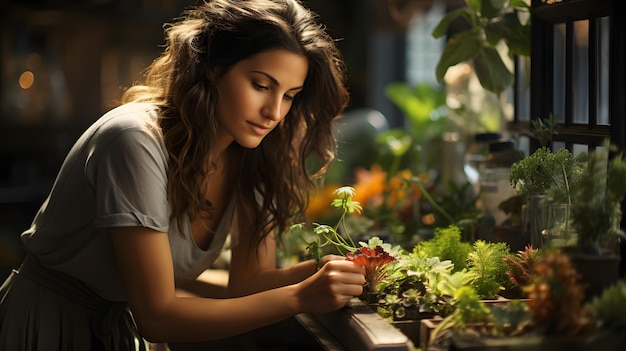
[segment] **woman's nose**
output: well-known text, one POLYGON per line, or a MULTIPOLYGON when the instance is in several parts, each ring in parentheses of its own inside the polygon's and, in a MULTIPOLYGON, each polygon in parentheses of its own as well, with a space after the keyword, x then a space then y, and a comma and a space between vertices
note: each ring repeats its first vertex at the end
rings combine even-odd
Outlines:
POLYGON ((264 117, 275 121, 280 120, 281 116, 281 99, 271 98, 266 103, 263 108, 262 112, 264 117))

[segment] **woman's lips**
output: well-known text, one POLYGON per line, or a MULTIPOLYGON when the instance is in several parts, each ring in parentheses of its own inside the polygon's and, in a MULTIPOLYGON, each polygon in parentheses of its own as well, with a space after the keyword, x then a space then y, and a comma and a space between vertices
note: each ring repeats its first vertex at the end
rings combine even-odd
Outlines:
POLYGON ((250 122, 248 122, 255 134, 262 136, 266 135, 271 129, 272 128, 268 127, 250 122))

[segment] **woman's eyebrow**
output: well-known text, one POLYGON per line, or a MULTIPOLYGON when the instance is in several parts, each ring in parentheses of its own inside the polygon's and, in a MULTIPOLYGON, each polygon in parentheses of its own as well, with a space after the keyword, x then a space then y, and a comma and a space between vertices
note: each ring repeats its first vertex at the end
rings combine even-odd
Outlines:
MULTIPOLYGON (((280 84, 278 80, 274 77, 268 73, 266 72, 256 70, 252 70, 253 73, 257 73, 266 76, 274 85, 279 86, 280 86, 280 84)), ((290 90, 299 90, 303 89, 303 86, 299 86, 289 89, 290 90)))

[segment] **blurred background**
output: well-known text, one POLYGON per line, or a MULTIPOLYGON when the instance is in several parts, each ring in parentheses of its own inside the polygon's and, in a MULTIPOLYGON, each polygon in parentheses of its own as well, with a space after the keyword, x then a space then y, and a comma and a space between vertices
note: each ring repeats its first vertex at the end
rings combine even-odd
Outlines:
MULTIPOLYGON (((377 163, 392 177, 405 166, 424 179, 436 179, 440 186, 457 186, 447 189, 448 194, 468 185, 472 196, 477 196, 476 170, 468 159, 475 145, 482 143, 478 136, 504 142, 497 147, 528 151, 535 141, 527 134, 531 118, 548 117, 548 112, 558 113, 561 124, 586 123, 594 128, 560 132, 554 145, 575 148, 579 144, 598 144, 607 134, 624 147, 624 104, 610 110, 619 117, 609 121, 609 89, 618 97, 624 90, 624 69, 613 71, 615 79, 609 87, 609 71, 608 50, 615 42, 620 43, 612 52, 616 58, 624 58, 623 40, 624 26, 612 27, 618 34, 608 37, 609 22, 601 20, 591 26, 599 41, 596 59, 587 52, 587 42, 574 42, 575 64, 605 67, 596 74, 599 82, 590 89, 588 80, 597 78, 584 70, 583 80, 573 82, 585 90, 564 89, 564 84, 571 83, 571 73, 566 73, 565 44, 568 34, 580 31, 586 37, 590 29, 587 8, 595 8, 593 16, 605 18, 612 10, 612 0, 582 1, 573 9, 586 14, 574 16, 557 8, 542 12, 533 35, 533 55, 553 54, 563 60, 550 59, 556 69, 536 68, 533 97, 529 94, 530 60, 511 59, 502 45, 498 46, 508 68, 516 72, 514 82, 499 93, 488 92, 477 80, 472 66, 462 63, 449 69, 443 81, 436 79, 436 67, 449 37, 468 28, 468 22, 452 21, 444 34, 435 38, 432 32, 444 16, 466 5, 465 0, 303 0, 304 4, 319 14, 330 35, 337 39, 347 65, 351 103, 337 128, 339 137, 346 147, 340 146, 340 161, 329 173, 329 184, 353 183, 375 175, 377 163), (572 121, 579 109, 566 107, 571 101, 597 107, 597 118, 572 121), (556 83, 548 85, 541 82, 549 77, 556 83), (550 102, 531 103, 543 98, 550 102), (378 137, 387 131, 384 141, 378 137)), ((18 265, 23 255, 19 234, 26 229, 48 192, 66 153, 82 131, 103 113, 114 106, 122 93, 161 52, 163 41, 162 25, 176 17, 196 0, 0 0, 0 233, 0 279, 18 265)), ((452 211, 462 211, 465 199, 448 197, 452 211)), ((621 100, 612 98, 614 105, 621 100)))

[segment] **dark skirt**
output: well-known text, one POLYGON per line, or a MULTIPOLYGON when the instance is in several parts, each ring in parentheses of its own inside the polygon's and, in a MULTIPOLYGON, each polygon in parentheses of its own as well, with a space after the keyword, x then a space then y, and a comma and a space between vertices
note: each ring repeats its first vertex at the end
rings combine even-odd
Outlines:
POLYGON ((27 255, 20 269, 12 272, 0 289, 0 350, 22 351, 45 350, 92 350, 115 351, 146 351, 147 343, 140 337, 128 308, 123 304, 106 301, 91 291, 77 280, 59 272, 44 268, 33 256, 27 255))

